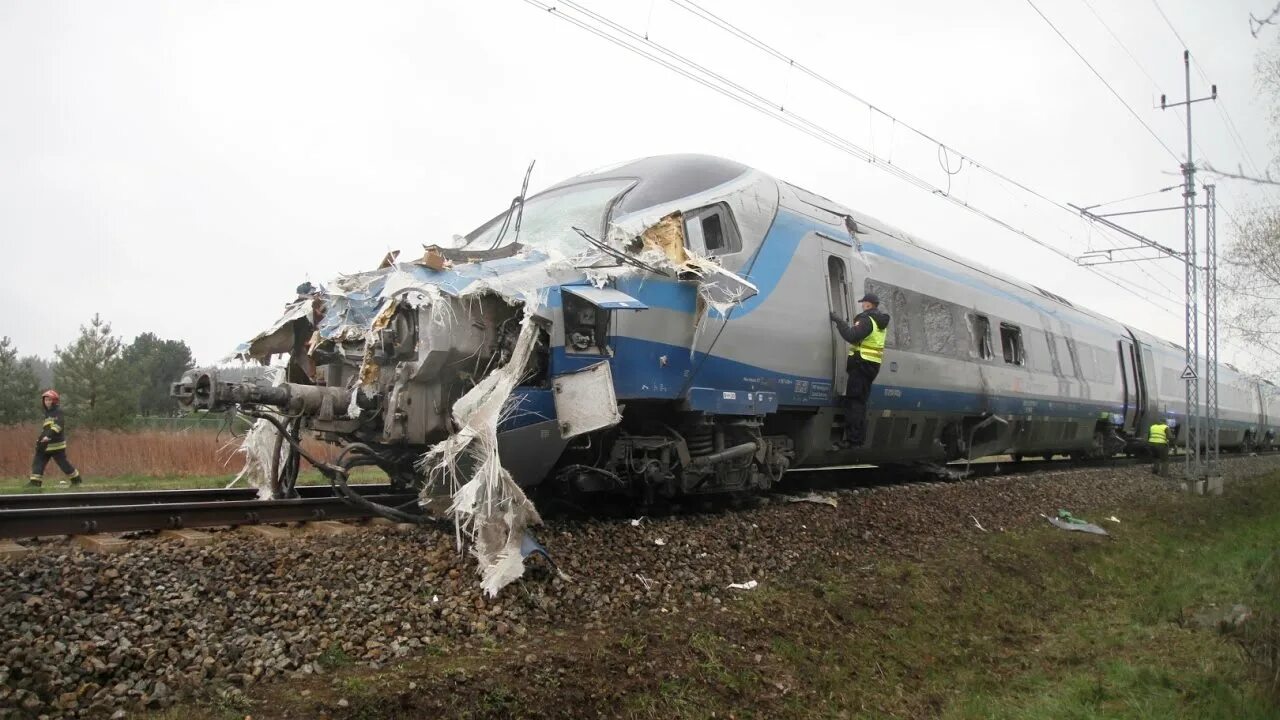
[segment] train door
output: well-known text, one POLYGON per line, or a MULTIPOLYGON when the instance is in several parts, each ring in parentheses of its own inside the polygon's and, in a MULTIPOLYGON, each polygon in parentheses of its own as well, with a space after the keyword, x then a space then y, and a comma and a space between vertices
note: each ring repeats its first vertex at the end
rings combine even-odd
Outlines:
POLYGON ((1121 371, 1120 375, 1122 382, 1124 398, 1123 429, 1135 437, 1138 432, 1139 410, 1141 406, 1140 397, 1142 390, 1137 373, 1137 357, 1133 341, 1128 338, 1122 338, 1117 343, 1121 371))
MULTIPOLYGON (((826 294, 829 311, 847 322, 851 319, 850 306, 850 289, 848 265, 846 258, 848 254, 846 246, 824 238, 824 266, 826 294)), ((833 386, 833 395, 838 396, 844 393, 846 381, 845 366, 848 353, 846 343, 837 330, 834 323, 828 323, 831 335, 831 355, 833 386)))
MULTIPOLYGON (((1137 419, 1137 427, 1141 430, 1145 430, 1158 411, 1157 404, 1159 393, 1156 385, 1158 372, 1155 366, 1153 356, 1149 345, 1138 342, 1136 346, 1136 350, 1133 354, 1137 370, 1139 391, 1137 419)), ((1144 434, 1139 436, 1146 438, 1144 434)))

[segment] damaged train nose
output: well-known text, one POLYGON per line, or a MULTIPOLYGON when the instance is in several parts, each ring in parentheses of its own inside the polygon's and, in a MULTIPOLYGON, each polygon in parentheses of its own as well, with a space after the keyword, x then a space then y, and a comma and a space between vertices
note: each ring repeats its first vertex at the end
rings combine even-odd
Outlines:
MULTIPOLYGON (((194 369, 171 387, 171 395, 188 411, 221 411, 236 406, 271 408, 290 418, 308 418, 307 426, 327 439, 352 439, 380 445, 422 447, 442 440, 455 430, 451 417, 453 405, 489 373, 509 362, 519 334, 525 305, 510 303, 492 292, 472 297, 399 298, 386 301, 364 333, 339 332, 324 338, 318 331, 314 318, 307 315, 292 318, 249 344, 251 356, 267 361, 282 339, 309 338, 302 347, 291 348, 286 380, 279 383, 228 379, 216 369, 194 369)), ((526 372, 536 375, 544 365, 534 361, 526 372)))

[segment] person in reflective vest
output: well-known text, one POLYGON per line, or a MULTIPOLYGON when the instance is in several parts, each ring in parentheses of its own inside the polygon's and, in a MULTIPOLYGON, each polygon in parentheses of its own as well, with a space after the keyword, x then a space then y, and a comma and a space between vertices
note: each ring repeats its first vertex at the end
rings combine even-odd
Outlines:
POLYGON ((79 485, 81 481, 80 473, 68 460, 66 454, 67 443, 66 428, 60 406, 60 397, 56 391, 50 389, 41 395, 45 416, 35 450, 28 486, 39 487, 43 484, 43 473, 50 459, 54 460, 58 466, 68 478, 72 485, 79 485))
POLYGON ((866 420, 866 403, 883 361, 886 335, 891 316, 879 310, 880 300, 875 294, 869 293, 859 300, 862 310, 849 324, 833 311, 830 317, 840 335, 849 345, 846 367, 848 378, 844 399, 846 413, 844 442, 856 446, 862 446, 865 440, 866 420))
POLYGON ((1162 477, 1167 476, 1168 466, 1170 427, 1168 422, 1163 419, 1158 419, 1150 425, 1147 441, 1153 460, 1151 472, 1162 477))

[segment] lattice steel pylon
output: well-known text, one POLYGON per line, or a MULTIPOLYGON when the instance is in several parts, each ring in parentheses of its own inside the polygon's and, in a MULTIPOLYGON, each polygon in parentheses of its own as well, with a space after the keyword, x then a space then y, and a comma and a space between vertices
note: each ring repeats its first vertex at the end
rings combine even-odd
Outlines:
MULTIPOLYGON (((1203 478, 1205 468, 1201 460, 1201 444, 1209 445, 1205 439, 1205 419, 1201 413, 1199 379, 1205 375, 1199 368, 1199 323, 1197 250, 1195 220, 1195 193, 1191 104, 1206 100, 1217 100, 1217 87, 1213 84, 1211 96, 1195 99, 1191 97, 1190 59, 1189 51, 1184 50, 1185 101, 1177 103, 1168 103, 1165 96, 1161 97, 1161 109, 1186 105, 1187 150, 1186 161, 1182 166, 1184 181, 1184 200, 1185 322, 1185 367, 1181 378, 1185 381, 1185 413, 1182 431, 1186 449, 1184 468, 1185 478, 1191 482, 1203 478)), ((1216 369, 1217 344, 1216 321, 1216 292, 1214 291, 1212 339, 1213 362, 1216 369)), ((1215 408, 1217 389, 1215 381, 1213 387, 1215 408)), ((1213 443, 1217 443, 1215 430, 1213 443)))
POLYGON ((1219 473, 1220 427, 1218 381, 1217 255, 1216 234, 1216 188, 1214 184, 1205 185, 1206 195, 1206 277, 1205 292, 1206 296, 1205 359, 1205 413, 1208 419, 1208 432, 1205 461, 1207 474, 1213 477, 1219 473))

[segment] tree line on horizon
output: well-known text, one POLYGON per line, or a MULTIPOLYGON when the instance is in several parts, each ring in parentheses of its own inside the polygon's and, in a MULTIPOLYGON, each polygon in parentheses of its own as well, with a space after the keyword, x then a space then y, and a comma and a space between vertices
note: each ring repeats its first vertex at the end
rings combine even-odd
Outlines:
POLYGON ((69 421, 81 427, 116 428, 126 426, 135 416, 172 416, 177 414, 177 405, 169 396, 169 385, 195 364, 191 351, 184 341, 163 339, 146 331, 127 344, 112 332, 110 325, 96 313, 87 325, 82 325, 77 337, 67 346, 55 348, 54 358, 48 359, 35 355, 20 356, 18 349, 8 336, 0 338, 0 426, 38 420, 43 414, 40 397, 43 390, 54 389, 60 394, 63 411, 69 421))

